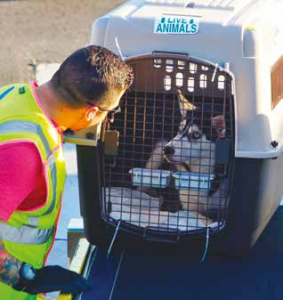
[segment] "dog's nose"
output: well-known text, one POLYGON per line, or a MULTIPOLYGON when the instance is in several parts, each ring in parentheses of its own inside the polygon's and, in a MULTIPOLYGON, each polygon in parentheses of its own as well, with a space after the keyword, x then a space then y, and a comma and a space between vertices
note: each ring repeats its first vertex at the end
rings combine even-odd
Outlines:
POLYGON ((167 155, 173 155, 175 151, 174 148, 170 147, 171 146, 166 146, 164 149, 164 154, 167 155))

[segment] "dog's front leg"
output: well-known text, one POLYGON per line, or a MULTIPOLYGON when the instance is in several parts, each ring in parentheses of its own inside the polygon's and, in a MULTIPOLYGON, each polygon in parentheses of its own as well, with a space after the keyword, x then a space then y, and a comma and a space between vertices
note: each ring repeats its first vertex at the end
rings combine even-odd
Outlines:
MULTIPOLYGON (((163 151, 164 145, 168 142, 165 140, 161 140, 155 144, 151 153, 150 156, 145 164, 145 168, 147 169, 156 170, 161 169, 164 159, 163 151)), ((141 186, 137 188, 139 191, 144 192, 153 197, 159 197, 158 190, 153 188, 141 186)))
POLYGON ((154 146, 150 156, 145 165, 145 168, 148 169, 153 169, 157 170, 160 169, 164 161, 164 155, 163 150, 168 141, 166 140, 162 140, 158 142, 157 142, 154 146))
POLYGON ((181 204, 182 204, 183 210, 187 210, 195 215, 196 221, 200 221, 207 226, 212 223, 212 220, 201 213, 205 210, 205 204, 200 201, 200 199, 206 196, 200 191, 184 189, 183 189, 179 191, 179 196, 181 204))

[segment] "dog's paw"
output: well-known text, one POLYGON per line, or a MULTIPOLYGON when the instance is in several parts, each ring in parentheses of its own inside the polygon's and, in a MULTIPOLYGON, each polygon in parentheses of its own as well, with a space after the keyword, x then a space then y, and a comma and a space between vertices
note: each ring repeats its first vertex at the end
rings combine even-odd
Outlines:
POLYGON ((172 213, 176 213, 178 211, 182 210, 182 204, 180 202, 172 201, 164 201, 161 206, 161 211, 167 211, 172 213))
POLYGON ((223 216, 223 211, 218 209, 211 209, 207 211, 203 214, 207 217, 213 220, 214 221, 221 220, 223 216))
POLYGON ((160 196, 160 194, 157 189, 145 187, 138 187, 136 190, 140 192, 144 193, 151 197, 155 198, 159 198, 160 196))

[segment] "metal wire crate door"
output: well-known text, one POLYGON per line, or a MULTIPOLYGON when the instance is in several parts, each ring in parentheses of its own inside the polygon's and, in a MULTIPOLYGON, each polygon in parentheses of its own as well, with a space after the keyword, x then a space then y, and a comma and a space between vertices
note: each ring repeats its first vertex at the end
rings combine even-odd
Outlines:
POLYGON ((110 130, 117 130, 120 134, 118 154, 113 156, 104 155, 103 184, 103 218, 109 223, 114 225, 121 220, 121 229, 140 235, 170 237, 182 234, 193 234, 197 231, 209 227, 215 232, 219 231, 225 224, 228 201, 229 181, 231 174, 232 150, 234 141, 233 134, 233 96, 231 91, 232 79, 228 72, 216 65, 181 55, 161 54, 133 58, 128 61, 133 67, 135 80, 131 88, 122 98, 121 113, 116 115, 110 130))

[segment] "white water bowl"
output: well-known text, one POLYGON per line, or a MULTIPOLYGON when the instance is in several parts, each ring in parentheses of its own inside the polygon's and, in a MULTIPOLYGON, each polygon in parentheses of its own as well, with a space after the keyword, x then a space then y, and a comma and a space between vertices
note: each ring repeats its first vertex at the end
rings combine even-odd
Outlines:
POLYGON ((175 188, 178 189, 202 190, 209 190, 211 181, 214 177, 214 175, 212 174, 193 173, 191 172, 175 172, 171 175, 174 177, 175 181, 175 188))
POLYGON ((169 184, 170 176, 171 172, 166 170, 159 170, 140 168, 134 168, 129 171, 129 172, 132 176, 132 184, 135 186, 149 187, 158 188, 164 188, 168 186, 169 184))

